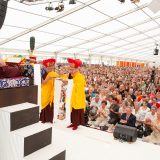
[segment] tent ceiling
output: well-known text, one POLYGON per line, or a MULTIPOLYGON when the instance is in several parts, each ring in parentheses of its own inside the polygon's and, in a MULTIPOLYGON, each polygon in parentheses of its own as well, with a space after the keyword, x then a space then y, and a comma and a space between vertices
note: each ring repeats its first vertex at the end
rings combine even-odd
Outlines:
POLYGON ((36 40, 36 52, 44 51, 52 53, 58 53, 59 55, 66 54, 92 55, 124 57, 129 58, 134 58, 142 60, 151 60, 156 61, 157 57, 153 55, 153 50, 155 47, 155 42, 159 42, 160 38, 160 10, 157 14, 153 14, 147 7, 151 0, 141 0, 141 2, 133 5, 129 0, 122 4, 117 1, 119 0, 76 0, 78 1, 76 5, 68 5, 68 1, 65 1, 65 9, 62 13, 57 13, 54 11, 48 12, 45 10, 46 4, 42 4, 30 6, 25 5, 12 0, 9 3, 8 9, 4 25, 0 31, 0 50, 5 49, 3 48, 10 49, 29 50, 29 40, 31 36, 35 36, 36 40))

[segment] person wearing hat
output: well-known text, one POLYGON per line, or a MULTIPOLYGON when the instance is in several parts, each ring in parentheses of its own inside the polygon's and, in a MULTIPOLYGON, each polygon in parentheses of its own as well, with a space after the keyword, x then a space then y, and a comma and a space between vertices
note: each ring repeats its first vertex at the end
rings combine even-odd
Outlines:
POLYGON ((54 70, 54 65, 56 62, 56 60, 54 59, 46 59, 48 60, 43 60, 42 64, 43 64, 46 69, 46 72, 43 74, 42 79, 42 101, 41 106, 40 121, 43 123, 47 122, 51 122, 52 124, 53 120, 53 110, 54 94, 54 79, 58 77, 58 74, 52 70, 54 70))
POLYGON ((66 128, 73 128, 71 129, 75 130, 77 129, 79 125, 84 125, 84 111, 86 106, 85 99, 86 99, 85 94, 85 87, 86 83, 84 75, 83 75, 79 72, 79 68, 82 64, 81 60, 68 58, 67 60, 69 64, 70 68, 70 73, 72 74, 73 80, 73 88, 71 97, 71 101, 70 105, 71 109, 71 124, 66 128))
POLYGON ((30 56, 29 57, 31 64, 36 64, 37 63, 36 59, 37 60, 35 56, 32 55, 30 56))

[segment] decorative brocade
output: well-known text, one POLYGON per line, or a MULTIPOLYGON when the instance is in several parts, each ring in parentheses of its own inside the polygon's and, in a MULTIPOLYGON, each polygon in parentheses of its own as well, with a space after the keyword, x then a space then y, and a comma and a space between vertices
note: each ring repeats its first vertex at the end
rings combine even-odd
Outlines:
POLYGON ((19 77, 15 78, 10 78, 0 79, 0 89, 9 88, 20 87, 25 86, 29 86, 29 78, 27 77, 19 77))

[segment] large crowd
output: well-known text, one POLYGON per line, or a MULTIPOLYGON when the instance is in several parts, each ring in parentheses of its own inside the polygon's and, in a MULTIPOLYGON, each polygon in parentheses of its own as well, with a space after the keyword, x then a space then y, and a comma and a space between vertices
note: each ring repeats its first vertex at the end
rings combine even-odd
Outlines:
MULTIPOLYGON (((86 96, 85 124, 86 126, 98 129, 105 130, 109 132, 113 132, 117 123, 137 128, 138 132, 138 137, 143 139, 144 141, 154 143, 160 143, 160 80, 160 70, 154 67, 152 68, 146 67, 142 68, 138 67, 122 67, 99 65, 85 65, 80 68, 80 72, 85 75, 86 81, 86 86, 85 90, 86 96)), ((60 72, 60 74, 67 74, 67 67, 61 63, 57 68, 57 72, 60 72)))

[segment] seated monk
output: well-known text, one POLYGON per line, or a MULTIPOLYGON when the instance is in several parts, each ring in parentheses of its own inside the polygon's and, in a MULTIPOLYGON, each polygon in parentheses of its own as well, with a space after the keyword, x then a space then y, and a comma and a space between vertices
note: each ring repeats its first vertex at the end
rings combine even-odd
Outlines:
POLYGON ((1 58, 0 61, 0 78, 12 78, 17 77, 21 75, 20 72, 20 70, 16 67, 6 65, 6 64, 1 58))

